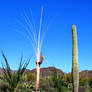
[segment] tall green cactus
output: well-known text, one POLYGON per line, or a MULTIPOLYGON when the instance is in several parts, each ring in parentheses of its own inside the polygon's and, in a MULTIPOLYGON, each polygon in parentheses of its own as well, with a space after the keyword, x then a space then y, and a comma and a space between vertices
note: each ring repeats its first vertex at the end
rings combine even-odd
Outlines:
POLYGON ((73 81, 72 79, 73 83, 73 92, 78 92, 79 88, 79 71, 78 58, 78 54, 77 41, 77 33, 76 26, 74 24, 72 27, 72 33, 73 45, 72 58, 72 75, 73 81))

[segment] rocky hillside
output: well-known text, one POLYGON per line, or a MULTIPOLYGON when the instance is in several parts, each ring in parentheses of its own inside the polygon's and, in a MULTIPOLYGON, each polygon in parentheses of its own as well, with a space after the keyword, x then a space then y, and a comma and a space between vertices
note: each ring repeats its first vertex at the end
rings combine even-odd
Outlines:
MULTIPOLYGON (((65 73, 59 69, 58 69, 54 67, 48 67, 46 68, 41 68, 40 71, 41 76, 45 77, 49 77, 53 75, 55 70, 56 71, 57 71, 59 75, 61 75, 65 73)), ((35 74, 36 76, 36 69, 31 70, 27 69, 26 69, 25 73, 29 73, 30 72, 35 74)), ((0 68, 0 74, 1 74, 3 70, 0 68)), ((12 70, 12 73, 16 73, 17 72, 12 70)))
MULTIPOLYGON (((54 67, 49 67, 47 68, 41 68, 40 72, 41 76, 45 77, 49 77, 53 75, 55 70, 56 71, 57 71, 59 75, 61 75, 65 73, 61 70, 54 67)), ((36 69, 34 69, 30 71, 33 73, 36 74, 36 69)))
POLYGON ((92 77, 92 69, 91 71, 85 70, 80 72, 80 76, 87 78, 88 77, 92 77))

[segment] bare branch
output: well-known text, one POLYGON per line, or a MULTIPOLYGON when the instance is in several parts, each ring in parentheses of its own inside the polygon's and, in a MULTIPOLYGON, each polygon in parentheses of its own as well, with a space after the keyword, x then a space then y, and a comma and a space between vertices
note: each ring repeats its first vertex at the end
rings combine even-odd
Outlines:
POLYGON ((32 46, 35 52, 36 55, 36 49, 34 45, 29 36, 25 34, 25 33, 20 31, 16 29, 15 31, 19 33, 28 39, 28 40, 32 46))
POLYGON ((37 39, 34 32, 32 24, 30 21, 30 20, 26 13, 24 11, 24 16, 23 17, 25 21, 30 29, 33 35, 35 43, 34 41, 34 43, 37 45, 37 39))
POLYGON ((41 8, 41 12, 40 23, 39 31, 38 42, 38 47, 39 49, 40 39, 40 35, 42 22, 42 17, 43 11, 43 7, 41 8))

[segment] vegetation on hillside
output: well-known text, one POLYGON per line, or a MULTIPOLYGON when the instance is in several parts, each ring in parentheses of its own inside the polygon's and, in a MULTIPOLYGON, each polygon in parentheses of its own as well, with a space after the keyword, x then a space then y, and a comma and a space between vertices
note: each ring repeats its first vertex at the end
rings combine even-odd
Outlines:
MULTIPOLYGON (((41 76, 40 79, 40 92, 72 92, 72 87, 73 89, 72 84, 72 77, 71 73, 67 73, 66 75, 66 73, 62 74, 59 74, 58 71, 54 70, 52 76, 48 77, 45 77, 41 76)), ((21 77, 17 84, 18 85, 13 88, 15 90, 13 91, 12 92, 35 92, 36 77, 35 74, 34 74, 30 72, 25 72, 21 77)), ((79 92, 92 92, 92 77, 83 77, 86 73, 87 75, 87 71, 84 71, 84 72, 80 74, 79 83, 80 84, 79 87, 79 92)), ((3 73, 0 78, 0 90, 1 90, 0 92, 10 92, 12 91, 9 91, 10 86, 11 87, 7 81, 6 82, 5 77, 4 73, 3 73)), ((17 81, 13 79, 17 78, 16 77, 17 75, 17 72, 15 73, 10 74, 12 75, 12 78, 13 80, 9 79, 12 81, 17 81)))

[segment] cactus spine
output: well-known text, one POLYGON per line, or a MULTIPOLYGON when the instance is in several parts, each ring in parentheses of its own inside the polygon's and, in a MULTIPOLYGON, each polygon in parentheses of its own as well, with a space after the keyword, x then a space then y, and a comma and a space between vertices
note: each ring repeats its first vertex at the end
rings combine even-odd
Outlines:
POLYGON ((72 27, 72 35, 73 43, 73 47, 72 51, 73 49, 72 54, 72 75, 73 81, 72 79, 73 85, 73 92, 78 92, 79 86, 79 71, 78 58, 78 54, 77 41, 77 33, 76 26, 74 24, 72 27))

